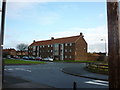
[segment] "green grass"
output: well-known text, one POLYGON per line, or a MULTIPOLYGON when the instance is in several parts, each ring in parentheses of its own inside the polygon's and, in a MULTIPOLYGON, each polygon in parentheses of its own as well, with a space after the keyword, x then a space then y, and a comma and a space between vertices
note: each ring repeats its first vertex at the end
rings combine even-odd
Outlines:
POLYGON ((27 61, 21 60, 9 59, 4 59, 5 64, 43 64, 47 62, 35 61, 27 61))

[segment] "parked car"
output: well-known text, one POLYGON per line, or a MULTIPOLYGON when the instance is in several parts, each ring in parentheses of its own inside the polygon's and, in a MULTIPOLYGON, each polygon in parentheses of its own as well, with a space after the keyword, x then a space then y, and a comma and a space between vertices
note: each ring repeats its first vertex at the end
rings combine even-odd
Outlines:
POLYGON ((53 59, 48 57, 49 58, 45 58, 42 60, 49 61, 53 61, 53 59))
POLYGON ((41 57, 37 57, 34 59, 38 60, 42 60, 42 58, 41 57))
POLYGON ((26 56, 23 56, 22 59, 24 59, 28 60, 30 58, 26 56))
POLYGON ((19 56, 15 56, 12 58, 19 59, 21 58, 19 56))
POLYGON ((29 60, 35 60, 35 57, 31 56, 30 55, 29 60))

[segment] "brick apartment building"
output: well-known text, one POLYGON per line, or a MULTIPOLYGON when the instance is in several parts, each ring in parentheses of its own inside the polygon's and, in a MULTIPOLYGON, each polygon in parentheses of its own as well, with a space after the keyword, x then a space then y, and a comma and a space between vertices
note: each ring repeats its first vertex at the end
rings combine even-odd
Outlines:
POLYGON ((28 55, 31 56, 46 58, 49 57, 54 58, 54 60, 76 60, 74 61, 81 60, 87 60, 87 44, 82 33, 80 33, 80 35, 68 37, 54 39, 54 37, 53 37, 49 40, 39 41, 35 41, 35 39, 31 45, 29 45, 28 50, 28 55))
POLYGON ((28 56, 28 51, 16 51, 16 54, 19 56, 23 55, 24 56, 28 56))
POLYGON ((3 55, 6 55, 4 56, 8 55, 12 56, 16 56, 16 50, 12 48, 8 49, 3 49, 3 55))

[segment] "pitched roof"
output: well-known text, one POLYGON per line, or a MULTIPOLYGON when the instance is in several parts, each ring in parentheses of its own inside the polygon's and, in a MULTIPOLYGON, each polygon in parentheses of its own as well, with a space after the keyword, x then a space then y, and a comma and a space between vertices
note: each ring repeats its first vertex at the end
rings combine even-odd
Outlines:
POLYGON ((48 45, 58 43, 72 43, 76 41, 80 36, 81 35, 76 35, 78 36, 73 36, 69 37, 59 38, 51 40, 46 40, 33 42, 30 46, 35 46, 44 45, 48 45))
POLYGON ((15 49, 3 49, 4 52, 16 51, 15 49))

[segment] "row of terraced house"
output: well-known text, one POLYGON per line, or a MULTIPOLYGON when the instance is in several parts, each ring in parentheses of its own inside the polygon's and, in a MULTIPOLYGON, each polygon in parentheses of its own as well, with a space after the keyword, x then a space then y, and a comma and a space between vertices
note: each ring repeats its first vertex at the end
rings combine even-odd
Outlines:
POLYGON ((50 40, 35 41, 35 39, 31 45, 29 45, 28 50, 28 55, 31 56, 46 58, 49 57, 54 59, 55 60, 76 60, 74 61, 81 60, 87 60, 87 42, 86 42, 82 33, 80 33, 80 35, 68 37, 58 38, 55 39, 53 36, 50 40))

